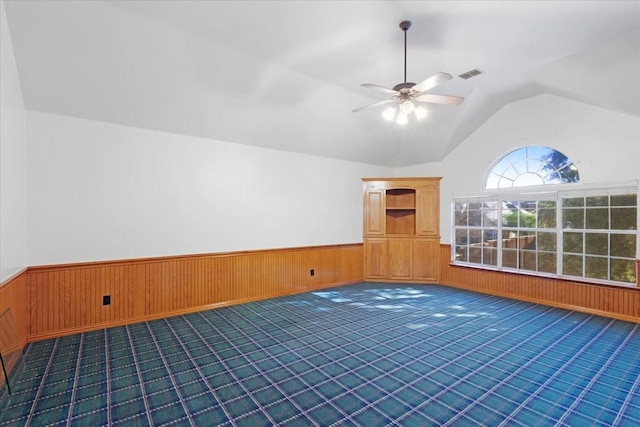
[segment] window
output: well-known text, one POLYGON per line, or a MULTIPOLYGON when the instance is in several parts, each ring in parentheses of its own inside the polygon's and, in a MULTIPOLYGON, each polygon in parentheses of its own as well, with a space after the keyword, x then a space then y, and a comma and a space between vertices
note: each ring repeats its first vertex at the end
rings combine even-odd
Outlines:
POLYGON ((486 178, 485 183, 485 189, 494 189, 549 184, 572 183, 579 182, 579 174, 576 165, 566 156, 560 152, 551 148, 538 146, 530 146, 517 149, 505 155, 494 164, 486 178))
POLYGON ((549 147, 524 147, 507 154, 492 166, 484 185, 491 193, 454 198, 452 204, 452 235, 455 241, 452 247, 452 260, 454 264, 476 266, 485 268, 583 280, 590 282, 635 286, 637 282, 636 259, 638 243, 638 182, 630 182, 617 184, 579 185, 579 175, 574 163, 563 154, 549 147))
POLYGON ((637 231, 637 194, 616 194, 573 197, 564 197, 562 209, 563 259, 562 274, 597 279, 636 283, 635 266, 637 231))
POLYGON ((637 184, 604 188, 589 188, 563 189, 555 192, 519 193, 512 190, 489 196, 454 198, 452 205, 454 246, 452 245, 453 264, 473 265, 502 270, 580 279, 596 282, 629 285, 636 285, 637 220, 638 216, 637 184))

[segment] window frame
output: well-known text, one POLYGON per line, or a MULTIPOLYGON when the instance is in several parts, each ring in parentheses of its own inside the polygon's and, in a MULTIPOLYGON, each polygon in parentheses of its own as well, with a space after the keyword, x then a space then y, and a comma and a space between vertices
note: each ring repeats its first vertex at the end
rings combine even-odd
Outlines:
MULTIPOLYGON (((637 180, 620 182, 592 184, 588 185, 579 183, 504 188, 487 190, 481 193, 453 196, 451 202, 451 264, 455 265, 520 274, 548 277, 576 282, 638 288, 638 262, 640 251, 640 193, 637 180), (582 276, 564 274, 563 265, 565 252, 563 246, 565 234, 570 232, 564 226, 563 199, 575 197, 592 197, 617 195, 634 194, 636 198, 635 208, 636 212, 635 229, 613 229, 611 223, 611 202, 608 198, 609 220, 609 229, 591 229, 585 224, 574 232, 582 233, 584 240, 586 234, 629 235, 635 236, 635 249, 634 258, 612 256, 610 242, 605 255, 589 253, 583 242, 582 249, 582 276), (505 229, 538 233, 543 232, 556 232, 556 261, 555 272, 539 271, 523 269, 519 264, 514 267, 504 266, 503 232, 505 229), (536 201, 538 210, 541 201, 555 201, 555 229, 541 228, 538 219, 535 227, 504 227, 503 222, 504 202, 525 201, 536 201), (484 230, 497 230, 496 259, 496 264, 483 263, 485 250, 484 241, 480 247, 483 254, 480 258, 480 262, 471 262, 469 254, 470 243, 458 245, 458 236, 465 235, 458 230, 479 230, 479 234, 484 238, 484 230), (479 226, 461 225, 456 224, 456 205, 462 203, 490 203, 497 204, 497 227, 486 227, 481 222, 479 226), (610 280, 611 264, 612 258, 634 262, 635 282, 629 282, 610 280), (594 255, 607 259, 607 279, 587 277, 585 264, 586 258, 594 255), (458 248, 465 246, 467 258, 462 261, 458 259, 458 248)), ((539 270, 538 258, 541 252, 536 240, 535 258, 537 270, 539 270)), ((517 249, 517 258, 524 254, 517 249)))

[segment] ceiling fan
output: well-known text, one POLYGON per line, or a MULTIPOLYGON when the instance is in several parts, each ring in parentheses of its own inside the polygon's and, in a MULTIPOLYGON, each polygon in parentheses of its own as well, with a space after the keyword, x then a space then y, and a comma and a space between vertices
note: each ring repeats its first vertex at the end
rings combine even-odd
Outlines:
POLYGON ((391 89, 379 85, 367 83, 360 85, 362 86, 383 92, 392 96, 392 98, 364 106, 353 110, 353 112, 359 112, 368 108, 391 104, 393 104, 383 112, 383 116, 388 120, 395 120, 399 124, 407 124, 407 115, 414 113, 417 119, 424 118, 427 114, 427 110, 422 107, 419 103, 430 103, 454 105, 460 104, 464 101, 463 97, 444 95, 430 94, 425 92, 453 78, 450 74, 442 72, 436 74, 417 84, 411 82, 407 82, 407 32, 412 24, 410 21, 403 21, 398 25, 404 33, 404 82, 396 85, 391 89))

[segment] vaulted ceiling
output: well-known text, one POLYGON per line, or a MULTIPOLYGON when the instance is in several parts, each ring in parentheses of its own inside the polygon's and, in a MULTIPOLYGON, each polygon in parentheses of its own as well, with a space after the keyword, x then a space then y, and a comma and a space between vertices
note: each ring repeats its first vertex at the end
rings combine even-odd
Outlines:
POLYGON ((28 109, 212 139, 394 167, 440 160, 505 104, 546 92, 640 117, 640 1, 150 1, 4 1, 25 103, 28 109), (408 80, 417 83, 442 70, 455 78, 433 89, 431 93, 464 96, 465 102, 458 106, 428 104, 429 118, 402 126, 382 120, 380 108, 351 113, 354 108, 385 99, 387 94, 360 87, 363 82, 390 87, 403 81, 403 35, 397 24, 406 18, 414 23, 408 34, 408 80), (483 74, 466 80, 457 76, 475 68, 483 74))

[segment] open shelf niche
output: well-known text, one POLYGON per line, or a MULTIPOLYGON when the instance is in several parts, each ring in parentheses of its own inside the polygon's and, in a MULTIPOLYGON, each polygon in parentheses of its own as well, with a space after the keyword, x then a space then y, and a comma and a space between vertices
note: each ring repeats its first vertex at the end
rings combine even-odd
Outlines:
POLYGON ((397 235, 416 235, 416 189, 395 188, 397 189, 387 189, 385 194, 386 204, 385 216, 386 224, 386 233, 397 235))

